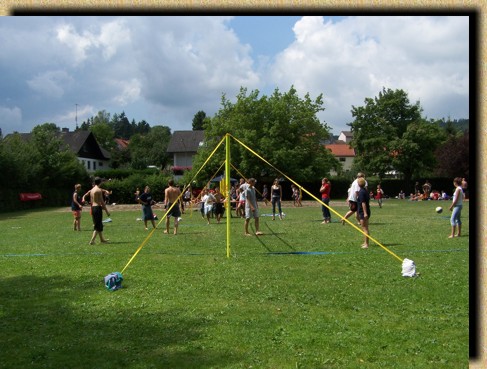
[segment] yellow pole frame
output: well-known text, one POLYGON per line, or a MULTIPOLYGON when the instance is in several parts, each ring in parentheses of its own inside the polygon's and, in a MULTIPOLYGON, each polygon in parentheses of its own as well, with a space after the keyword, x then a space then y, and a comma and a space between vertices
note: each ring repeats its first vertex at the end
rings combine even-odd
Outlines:
POLYGON ((231 216, 231 198, 230 175, 230 136, 227 132, 226 137, 226 149, 225 172, 225 179, 226 199, 227 199, 226 203, 227 217, 226 215, 227 220, 226 224, 227 228, 227 258, 231 257, 230 256, 230 234, 231 234, 230 230, 231 220, 230 222, 231 216))

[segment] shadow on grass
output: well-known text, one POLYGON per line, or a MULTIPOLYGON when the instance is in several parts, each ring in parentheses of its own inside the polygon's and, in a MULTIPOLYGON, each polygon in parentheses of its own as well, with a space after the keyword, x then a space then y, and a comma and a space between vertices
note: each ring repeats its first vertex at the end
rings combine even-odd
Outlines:
POLYGON ((201 342, 205 335, 205 330, 215 324, 202 317, 193 318, 186 309, 168 310, 161 301, 160 311, 147 311, 140 308, 140 300, 129 293, 129 289, 111 292, 105 290, 101 281, 93 281, 92 276, 74 278, 21 276, 0 279, 0 344, 2 348, 2 367, 7 368, 160 368, 200 368, 225 367, 241 360, 230 352, 228 348, 221 349, 205 348, 201 342))
MULTIPOLYGON (((275 237, 284 245, 289 249, 295 251, 295 249, 290 243, 286 241, 283 237, 279 236, 280 233, 276 233, 269 225, 267 222, 265 224, 271 235, 275 237)), ((269 252, 274 250, 270 250, 267 246, 266 248, 269 252)), ((262 241, 261 243, 263 244, 262 241)))

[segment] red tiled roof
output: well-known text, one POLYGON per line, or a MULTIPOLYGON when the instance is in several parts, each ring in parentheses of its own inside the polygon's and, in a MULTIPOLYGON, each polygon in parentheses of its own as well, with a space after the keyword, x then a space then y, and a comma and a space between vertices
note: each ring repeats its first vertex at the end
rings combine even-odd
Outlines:
POLYGON ((122 139, 120 138, 116 138, 114 139, 118 147, 122 149, 126 149, 128 146, 130 141, 128 140, 122 139))
POLYGON ((355 153, 353 148, 346 144, 329 144, 324 147, 331 151, 334 156, 341 157, 355 157, 355 153))

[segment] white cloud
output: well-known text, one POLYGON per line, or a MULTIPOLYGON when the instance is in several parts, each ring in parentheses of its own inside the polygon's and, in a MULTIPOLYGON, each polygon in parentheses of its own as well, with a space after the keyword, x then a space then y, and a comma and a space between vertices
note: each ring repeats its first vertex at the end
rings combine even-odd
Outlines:
MULTIPOLYGON (((74 127, 75 104, 94 109, 92 116, 102 109, 112 114, 124 111, 130 119, 145 120, 151 124, 165 124, 174 129, 191 129, 191 121, 197 111, 203 110, 210 116, 218 111, 222 94, 233 100, 241 87, 269 94, 276 88, 286 92, 293 84, 301 95, 309 91, 311 98, 323 93, 325 111, 319 116, 333 127, 334 134, 352 120, 350 112, 352 105, 363 105, 364 98, 377 96, 382 87, 405 89, 413 103, 419 99, 427 117, 440 118, 451 114, 453 118, 467 118, 469 83, 468 58, 468 17, 414 17, 378 16, 343 17, 330 21, 322 17, 304 17, 294 24, 294 39, 280 40, 279 45, 288 45, 278 55, 260 49, 257 61, 252 58, 252 36, 243 42, 231 27, 231 17, 204 16, 96 17, 73 17, 6 17, 0 20, 0 73, 1 79, 0 104, 19 107, 26 133, 36 125, 47 121, 74 127)), ((278 39, 280 30, 272 26, 273 18, 269 17, 271 39, 278 39)), ((79 123, 89 118, 78 112, 79 123)))
POLYGON ((222 92, 236 92, 242 86, 258 87, 260 77, 252 70, 253 62, 249 55, 250 51, 248 46, 241 45, 233 32, 224 26, 224 19, 216 17, 164 17, 146 20, 146 29, 138 34, 138 39, 134 41, 134 50, 140 63, 139 67, 144 79, 144 87, 142 93, 152 102, 163 105, 186 105, 192 100, 194 104, 203 103, 209 99, 219 102, 219 97, 222 92), (141 41, 148 38, 152 38, 150 43, 141 41), (157 27, 158 33, 152 32, 157 27))
MULTIPOLYGON (((447 115, 446 106, 442 109, 438 101, 448 101, 454 96, 468 102, 468 17, 414 17, 362 16, 360 17, 348 17, 335 23, 330 21, 325 23, 322 17, 303 17, 294 27, 295 41, 276 57, 275 65, 271 66, 273 83, 282 86, 294 85, 300 93, 310 92, 314 96, 324 93, 326 110, 322 115, 326 121, 334 127, 345 129, 345 123, 352 121, 350 111, 352 105, 363 105, 364 98, 377 96, 383 87, 395 89, 405 89, 413 103, 418 99, 430 118, 441 118, 447 115)), ((458 116, 456 118, 466 118, 469 116, 458 116)))
POLYGON ((89 58, 89 52, 92 51, 100 50, 102 56, 105 61, 110 60, 116 53, 118 48, 130 41, 130 32, 125 26, 123 20, 116 20, 105 23, 101 22, 99 26, 93 26, 93 30, 83 30, 80 34, 76 29, 74 25, 66 23, 61 25, 57 28, 57 38, 60 43, 65 45, 73 53, 72 58, 75 64, 79 64, 89 58))

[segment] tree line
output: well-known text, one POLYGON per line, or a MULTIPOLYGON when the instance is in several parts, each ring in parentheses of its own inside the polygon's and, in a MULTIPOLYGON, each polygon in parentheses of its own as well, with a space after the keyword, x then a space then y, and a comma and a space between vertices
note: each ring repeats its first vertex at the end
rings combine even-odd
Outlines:
MULTIPOLYGON (((375 98, 365 98, 363 106, 351 106, 352 121, 348 123, 353 134, 352 146, 356 154, 353 173, 344 173, 339 162, 323 144, 331 135, 331 127, 316 116, 319 112, 325 110, 323 93, 312 99, 309 93, 301 98, 294 87, 282 93, 277 87, 268 97, 257 90, 250 91, 242 87, 233 102, 223 94, 218 112, 210 118, 201 110, 193 118, 193 129, 204 129, 206 143, 200 148, 193 161, 193 170, 185 174, 183 182, 188 183, 224 135, 230 133, 276 167, 270 167, 246 148, 236 143, 231 146, 232 162, 241 173, 266 180, 279 177, 281 171, 299 183, 318 181, 333 170, 341 176, 351 176, 359 170, 382 179, 391 170, 398 170, 406 182, 418 178, 469 176, 469 139, 468 118, 459 121, 426 119, 419 102, 411 103, 405 91, 383 88, 375 98)), ((71 188, 74 182, 89 176, 72 151, 64 146, 58 135, 60 128, 53 123, 43 123, 32 130, 32 140, 26 141, 11 134, 7 140, 0 136, 0 189, 13 188, 27 190, 34 188, 71 188)), ((172 134, 170 127, 163 125, 150 126, 145 120, 138 122, 130 121, 124 112, 112 115, 101 110, 97 115, 86 120, 77 129, 91 131, 101 146, 111 153, 111 166, 115 169, 140 170, 152 164, 162 169, 171 165, 172 159, 166 152, 172 134), (116 145, 115 138, 129 141, 127 148, 116 145)), ((200 178, 210 178, 224 160, 224 150, 220 150, 201 173, 200 178)))

